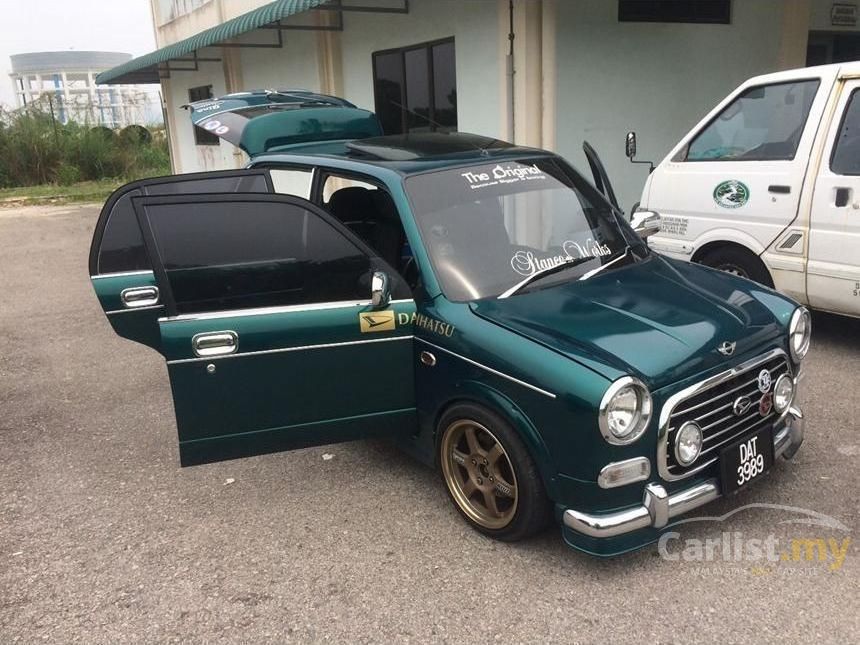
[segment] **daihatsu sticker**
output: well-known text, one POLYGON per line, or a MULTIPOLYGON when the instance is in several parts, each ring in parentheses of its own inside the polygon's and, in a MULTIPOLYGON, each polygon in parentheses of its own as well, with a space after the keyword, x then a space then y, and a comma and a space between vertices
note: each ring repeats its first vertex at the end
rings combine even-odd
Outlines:
POLYGON ((488 172, 466 172, 461 174, 471 189, 483 188, 500 184, 510 184, 523 181, 540 180, 546 179, 545 173, 534 164, 530 165, 510 164, 499 164, 488 172))
POLYGON ((737 180, 727 180, 718 184, 713 191, 713 197, 716 204, 724 208, 733 209, 741 207, 748 202, 750 194, 749 188, 744 183, 737 180))

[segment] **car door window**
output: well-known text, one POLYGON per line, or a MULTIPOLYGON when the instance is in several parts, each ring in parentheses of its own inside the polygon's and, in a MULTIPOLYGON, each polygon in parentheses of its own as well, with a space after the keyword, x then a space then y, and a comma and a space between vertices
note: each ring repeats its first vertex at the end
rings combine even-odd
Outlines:
POLYGON ((794 158, 813 101, 819 86, 819 81, 815 79, 752 87, 746 90, 725 107, 689 144, 686 156, 686 161, 767 160, 790 160, 794 158))
POLYGON ((250 198, 220 195, 210 195, 193 200, 136 199, 138 211, 145 219, 171 294, 172 306, 176 313, 184 314, 318 303, 368 300, 374 263, 365 250, 348 238, 327 216, 312 209, 310 203, 286 197, 250 198))
POLYGON ((280 194, 292 195, 305 199, 310 199, 313 175, 311 169, 271 168, 270 173, 273 185, 274 192, 280 194))
POLYGON ((854 90, 851 95, 847 104, 831 158, 831 169, 835 174, 844 175, 860 175, 860 100, 858 100, 858 90, 854 90))
POLYGON ((125 191, 114 195, 105 207, 108 212, 98 245, 98 253, 93 274, 104 274, 145 270, 152 270, 132 204, 133 198, 148 195, 192 194, 207 193, 265 193, 270 192, 266 171, 238 173, 234 172, 228 175, 204 174, 181 177, 169 177, 132 183, 127 186, 125 191))

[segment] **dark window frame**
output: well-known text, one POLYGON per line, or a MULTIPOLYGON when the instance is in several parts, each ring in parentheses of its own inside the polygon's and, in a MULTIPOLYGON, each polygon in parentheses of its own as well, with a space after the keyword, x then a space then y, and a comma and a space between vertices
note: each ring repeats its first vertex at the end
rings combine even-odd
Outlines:
POLYGON ((732 0, 618 0, 617 7, 618 22, 639 23, 692 24, 727 25, 732 24, 732 0), (708 2, 715 6, 719 3, 721 15, 710 18, 700 12, 704 2, 708 2), (683 3, 686 5, 688 15, 679 14, 673 15, 671 9, 676 8, 683 3), (642 9, 653 9, 642 14, 642 9))
POLYGON ((814 76, 749 86, 739 93, 700 128, 696 132, 673 157, 671 161, 686 163, 741 162, 784 161, 794 161, 800 141, 806 128, 813 105, 821 88, 821 78, 814 76), (810 108, 803 123, 801 135, 793 154, 789 157, 773 158, 768 159, 748 158, 741 159, 733 158, 697 159, 688 159, 689 149, 692 143, 719 118, 726 109, 745 94, 755 89, 771 87, 780 85, 797 84, 814 80, 817 85, 810 108))
POLYGON ((848 115, 849 109, 856 97, 860 97, 860 87, 855 87, 851 92, 845 104, 840 120, 839 125, 834 137, 828 166, 831 172, 839 176, 849 177, 854 176, 860 176, 860 171, 856 172, 850 173, 835 169, 833 166, 844 126, 848 115))
MULTIPOLYGON (((274 193, 272 180, 267 167, 262 166, 237 170, 229 170, 207 171, 177 175, 170 175, 139 180, 123 185, 109 196, 100 213, 94 232, 89 255, 89 271, 91 276, 102 275, 110 275, 132 271, 152 271, 151 265, 148 269, 136 269, 128 268, 117 271, 103 271, 100 267, 100 258, 105 231, 114 215, 114 209, 118 201, 123 197, 134 191, 142 191, 140 196, 157 196, 147 195, 146 188, 155 185, 191 183, 201 181, 255 176, 260 175, 264 177, 268 193, 247 193, 243 192, 235 194, 270 194, 274 193)), ((172 195, 182 194, 182 191, 178 191, 172 195)), ((160 196, 165 193, 156 193, 160 196)))
MULTIPOLYGON (((195 145, 201 146, 215 146, 220 145, 220 137, 196 125, 193 126, 195 145)), ((214 98, 213 87, 210 83, 209 85, 197 86, 188 89, 189 103, 214 98), (205 89, 205 93, 200 91, 205 89)))
MULTIPOLYGON (((400 83, 401 93, 400 100, 401 134, 409 133, 407 104, 407 85, 405 56, 406 52, 425 49, 427 53, 427 78, 430 127, 433 132, 438 130, 436 115, 436 93, 434 72, 433 47, 449 43, 454 45, 456 61, 456 51, 455 37, 453 36, 407 46, 376 51, 372 53, 372 76, 375 112, 380 115, 380 97, 377 91, 378 78, 377 73, 377 57, 399 54, 401 72, 400 83)), ((455 63, 455 90, 457 85, 456 76, 456 62, 455 63)), ((453 130, 457 130, 459 124, 455 123, 453 130)), ((441 126, 448 131, 450 126, 441 126)))

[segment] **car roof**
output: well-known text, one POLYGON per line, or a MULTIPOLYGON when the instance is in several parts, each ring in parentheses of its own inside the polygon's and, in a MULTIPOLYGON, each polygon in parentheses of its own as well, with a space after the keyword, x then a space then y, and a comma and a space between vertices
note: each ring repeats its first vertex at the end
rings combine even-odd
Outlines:
POLYGON ((347 160, 363 165, 384 167, 405 175, 458 166, 489 163, 504 159, 553 155, 548 151, 515 145, 504 141, 480 135, 458 132, 423 132, 346 140, 292 145, 253 157, 253 165, 306 161, 315 158, 347 160))

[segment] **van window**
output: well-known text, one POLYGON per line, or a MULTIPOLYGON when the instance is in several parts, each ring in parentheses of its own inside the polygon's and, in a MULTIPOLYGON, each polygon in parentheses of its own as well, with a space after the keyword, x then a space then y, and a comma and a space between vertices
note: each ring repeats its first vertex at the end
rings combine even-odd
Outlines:
POLYGON ((854 90, 851 95, 847 104, 838 136, 835 143, 831 161, 831 172, 842 175, 860 175, 860 102, 857 98, 859 90, 854 90))
POLYGON ((689 143, 686 161, 719 161, 738 160, 747 161, 790 160, 794 158, 811 106, 819 86, 818 79, 753 87, 746 90, 727 106, 689 143))

